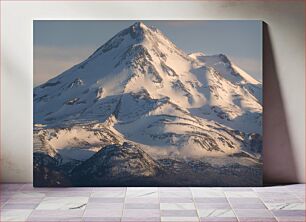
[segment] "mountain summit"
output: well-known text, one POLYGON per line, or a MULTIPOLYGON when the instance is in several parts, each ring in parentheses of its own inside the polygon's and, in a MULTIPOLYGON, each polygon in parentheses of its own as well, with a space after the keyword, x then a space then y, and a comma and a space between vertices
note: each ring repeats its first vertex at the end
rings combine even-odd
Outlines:
POLYGON ((262 120, 262 100, 261 96, 262 84, 235 65, 224 54, 208 55, 199 52, 188 55, 180 49, 156 28, 149 27, 142 22, 138 22, 121 31, 99 48, 84 61, 34 89, 34 140, 36 144, 42 144, 38 151, 46 153, 57 160, 58 164, 69 163, 81 164, 107 145, 116 144, 120 147, 125 141, 142 150, 153 159, 162 161, 165 157, 198 159, 205 157, 220 157, 242 155, 256 162, 261 158, 262 134, 261 130, 262 120))

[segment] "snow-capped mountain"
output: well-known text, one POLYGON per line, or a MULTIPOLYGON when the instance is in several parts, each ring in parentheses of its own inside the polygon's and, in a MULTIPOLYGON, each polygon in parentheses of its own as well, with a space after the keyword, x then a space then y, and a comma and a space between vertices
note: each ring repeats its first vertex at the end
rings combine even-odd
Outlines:
MULTIPOLYGON (((230 156, 239 153, 243 153, 250 158, 261 159, 262 135, 261 129, 262 121, 262 84, 235 65, 223 54, 207 56, 202 53, 187 54, 181 50, 157 29, 138 22, 120 32, 99 48, 84 61, 34 89, 34 152, 43 153, 58 160, 57 165, 69 164, 74 160, 76 168, 71 170, 74 175, 77 169, 85 170, 89 160, 96 165, 92 159, 105 154, 104 149, 117 149, 124 148, 130 150, 135 146, 143 152, 142 157, 143 164, 147 163, 149 158, 160 160, 166 157, 199 159, 205 157, 215 157, 230 156), (124 142, 135 145, 126 148, 124 142)), ((98 163, 105 168, 104 163, 98 163)), ((114 159, 108 155, 107 159, 114 159)), ((114 155, 123 152, 114 152, 114 155)))

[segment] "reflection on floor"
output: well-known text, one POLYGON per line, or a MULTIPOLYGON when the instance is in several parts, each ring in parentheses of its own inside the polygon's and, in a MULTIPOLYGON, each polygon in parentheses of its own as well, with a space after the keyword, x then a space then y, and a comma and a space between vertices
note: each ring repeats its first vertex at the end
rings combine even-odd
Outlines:
POLYGON ((305 221, 305 185, 295 185, 255 188, 158 188, 154 187, 142 188, 124 187, 118 188, 33 188, 31 184, 1 184, 1 221, 37 221, 41 222, 46 221, 108 221, 112 222, 119 221, 150 221, 154 222, 159 221, 186 221, 190 222, 197 221, 228 221, 232 222, 237 221, 249 222, 251 221, 270 222, 274 221, 285 222, 305 221))

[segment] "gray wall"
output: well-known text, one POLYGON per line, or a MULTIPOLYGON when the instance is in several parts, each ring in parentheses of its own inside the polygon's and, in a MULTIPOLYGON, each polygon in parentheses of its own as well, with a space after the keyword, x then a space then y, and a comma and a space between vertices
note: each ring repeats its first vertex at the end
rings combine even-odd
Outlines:
POLYGON ((32 19, 39 19, 169 19, 253 19, 262 20, 266 23, 264 35, 264 169, 265 183, 278 183, 305 182, 305 91, 305 70, 304 1, 249 1, 245 2, 237 1, 190 1, 166 2, 162 1, 150 2, 108 2, 104 1, 91 3, 78 1, 72 2, 24 2, 1 2, 1 53, 2 57, 1 76, 1 176, 3 182, 32 182, 32 69, 32 19))

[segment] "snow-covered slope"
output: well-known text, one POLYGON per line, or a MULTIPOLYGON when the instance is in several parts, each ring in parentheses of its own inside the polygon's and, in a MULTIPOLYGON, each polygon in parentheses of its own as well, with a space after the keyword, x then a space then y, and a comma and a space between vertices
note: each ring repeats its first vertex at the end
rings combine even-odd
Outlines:
POLYGON ((198 158, 210 156, 225 156, 243 152, 260 159, 261 150, 262 100, 261 96, 262 84, 230 62, 228 58, 224 55, 207 56, 202 53, 196 53, 188 55, 181 50, 157 29, 138 22, 120 32, 99 48, 84 61, 34 89, 34 117, 35 129, 34 134, 36 149, 53 157, 57 156, 64 163, 74 160, 79 161, 85 161, 106 145, 113 144, 122 145, 123 141, 136 144, 154 158, 158 159, 171 156, 175 157, 198 158))
POLYGON ((121 134, 119 133, 107 124, 89 123, 90 124, 75 125, 67 127, 55 128, 40 128, 36 127, 34 130, 34 134, 33 138, 34 142, 34 152, 40 152, 47 153, 49 156, 57 158, 61 164, 66 163, 70 161, 82 161, 87 159, 93 155, 103 147, 107 145, 114 144, 122 143, 124 140, 121 134))
POLYGON ((234 64, 232 64, 226 56, 222 54, 210 56, 207 56, 201 53, 197 53, 188 55, 200 63, 200 68, 196 71, 200 74, 198 79, 202 79, 201 83, 204 85, 205 94, 208 99, 207 103, 203 106, 190 110, 193 114, 206 119, 211 119, 229 127, 244 132, 262 134, 262 84, 256 80, 234 64), (203 77, 202 72, 206 73, 203 77))

